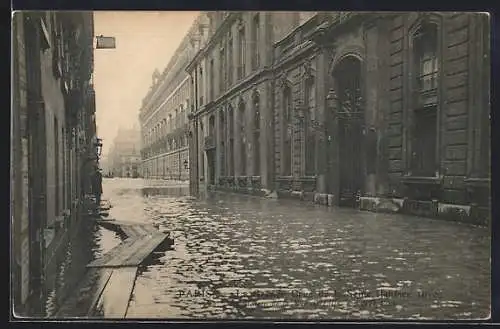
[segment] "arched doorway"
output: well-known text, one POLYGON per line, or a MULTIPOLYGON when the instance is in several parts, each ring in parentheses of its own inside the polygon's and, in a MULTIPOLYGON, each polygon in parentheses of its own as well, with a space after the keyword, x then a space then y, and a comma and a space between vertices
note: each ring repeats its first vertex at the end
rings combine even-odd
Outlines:
POLYGON ((363 192, 363 188, 365 180, 364 141, 365 127, 363 90, 361 73, 362 71, 362 63, 357 57, 351 56, 347 56, 338 63, 333 71, 333 79, 337 96, 336 105, 332 113, 336 121, 336 128, 337 154, 338 158, 336 171, 338 169, 337 192, 339 205, 344 206, 355 206, 359 197, 363 192))

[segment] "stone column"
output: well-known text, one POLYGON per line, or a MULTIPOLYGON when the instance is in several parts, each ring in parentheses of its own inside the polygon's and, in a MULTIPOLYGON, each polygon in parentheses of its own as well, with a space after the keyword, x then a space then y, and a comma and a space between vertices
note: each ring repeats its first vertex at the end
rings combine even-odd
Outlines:
POLYGON ((320 124, 318 125, 317 138, 318 150, 317 154, 318 158, 318 176, 316 184, 316 191, 319 193, 326 193, 327 189, 326 168, 327 170, 326 137, 326 127, 327 123, 326 121, 327 105, 326 98, 328 91, 327 76, 329 73, 327 72, 328 50, 324 47, 322 47, 317 57, 317 63, 318 67, 317 72, 316 96, 317 104, 317 115, 316 119, 320 124))
POLYGON ((221 171, 221 136, 222 128, 220 124, 220 115, 221 111, 222 110, 218 109, 213 112, 213 113, 215 121, 215 126, 214 130, 213 135, 215 146, 215 166, 216 167, 211 170, 215 170, 215 185, 219 184, 218 183, 221 171))
POLYGON ((326 189, 328 194, 334 194, 333 200, 334 204, 338 204, 339 200, 340 187, 339 184, 339 163, 340 161, 338 153, 339 146, 338 129, 338 121, 337 117, 338 107, 339 106, 337 93, 336 91, 337 87, 334 79, 332 77, 330 85, 332 86, 327 95, 327 113, 325 116, 327 126, 326 129, 326 136, 325 140, 326 146, 326 155, 327 159, 326 164, 326 189))
POLYGON ((234 165, 235 167, 234 169, 235 177, 241 176, 241 127, 240 125, 242 121, 240 110, 240 103, 239 105, 240 100, 238 98, 234 112, 234 130, 233 134, 234 142, 234 152, 233 156, 235 157, 234 165))
POLYGON ((260 126, 260 170, 261 182, 263 187, 267 189, 272 189, 272 169, 274 166, 274 155, 272 146, 274 142, 273 125, 273 111, 271 98, 273 98, 270 81, 265 81, 260 95, 259 101, 260 117, 261 121, 260 126))
POLYGON ((389 65, 390 57, 390 42, 389 38, 390 24, 390 19, 382 19, 378 21, 379 38, 378 36, 378 62, 379 80, 378 107, 379 111, 376 120, 378 128, 377 153, 377 181, 376 194, 379 196, 386 196, 389 191, 389 176, 388 172, 389 166, 388 141, 387 135, 388 125, 388 118, 390 110, 390 101, 389 88, 388 84, 379 82, 390 80, 390 69, 389 65))
POLYGON ((378 114, 378 97, 380 77, 378 65, 378 31, 375 25, 369 25, 366 31, 366 52, 367 54, 365 66, 365 72, 361 72, 361 76, 364 77, 364 91, 362 88, 362 96, 365 100, 364 105, 365 116, 364 121, 364 139, 363 143, 365 168, 366 172, 365 185, 365 196, 375 196, 376 192, 377 153, 376 149, 377 145, 376 141, 378 132, 377 118, 378 114))

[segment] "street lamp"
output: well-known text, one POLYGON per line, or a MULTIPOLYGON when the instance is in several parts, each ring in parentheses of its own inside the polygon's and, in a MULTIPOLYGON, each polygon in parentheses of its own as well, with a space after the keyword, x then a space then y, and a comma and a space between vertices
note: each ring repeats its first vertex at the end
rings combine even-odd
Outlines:
POLYGON ((328 93, 326 98, 327 100, 327 104, 329 109, 333 109, 334 108, 336 104, 335 103, 337 100, 338 99, 335 90, 331 89, 330 89, 328 93))
MULTIPOLYGON (((328 93, 326 98, 329 111, 330 115, 335 115, 336 106, 337 104, 335 103, 339 100, 338 99, 337 95, 335 91, 336 90, 330 89, 328 93)), ((332 140, 332 136, 327 133, 328 136, 327 137, 328 142, 330 142, 332 140)))
POLYGON ((100 157, 102 153, 102 148, 103 144, 102 143, 102 139, 98 138, 97 137, 95 145, 97 149, 98 158, 99 157, 100 157))

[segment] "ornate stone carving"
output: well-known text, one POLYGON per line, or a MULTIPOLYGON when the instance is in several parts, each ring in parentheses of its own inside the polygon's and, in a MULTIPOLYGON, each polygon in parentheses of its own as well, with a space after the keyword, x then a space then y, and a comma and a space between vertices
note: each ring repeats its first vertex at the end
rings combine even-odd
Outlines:
POLYGON ((305 80, 313 77, 313 70, 312 65, 310 61, 310 59, 308 59, 303 65, 303 79, 305 80))
POLYGON ((289 81, 286 73, 282 73, 278 79, 278 87, 282 89, 286 87, 288 85, 289 81))
POLYGON ((260 96, 258 91, 256 88, 252 93, 252 101, 254 104, 258 104, 260 96))
POLYGON ((237 29, 240 30, 244 29, 244 22, 242 18, 240 17, 238 20, 237 25, 237 29))
POLYGON ((245 103, 244 101, 243 94, 241 93, 239 93, 237 97, 238 101, 238 106, 239 106, 245 103))

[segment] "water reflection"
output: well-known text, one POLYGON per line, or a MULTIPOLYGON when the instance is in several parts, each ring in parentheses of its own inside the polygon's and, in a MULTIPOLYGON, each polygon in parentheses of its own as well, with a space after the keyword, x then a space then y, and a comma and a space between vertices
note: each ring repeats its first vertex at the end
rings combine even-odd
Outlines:
MULTIPOLYGON (((323 207, 283 200, 273 200, 226 194, 210 194, 207 198, 195 200, 187 195, 187 186, 181 187, 171 182, 169 186, 140 180, 114 179, 104 181, 104 197, 111 200, 110 218, 155 225, 160 231, 169 233, 174 242, 173 246, 156 250, 139 269, 126 317, 257 319, 435 319, 482 318, 490 314, 489 230, 451 222, 323 207)), ((104 244, 102 240, 120 242, 119 236, 104 238, 101 233, 101 250, 104 244)), ((100 317, 109 314, 102 309, 100 317)))
POLYGON ((173 187, 145 187, 141 188, 141 189, 143 196, 147 197, 152 196, 168 196, 175 197, 188 196, 189 194, 189 188, 185 186, 175 186, 173 187))
MULTIPOLYGON (((55 253, 47 271, 48 276, 46 281, 47 287, 46 299, 44 301, 45 309, 47 317, 53 317, 62 311, 68 298, 74 295, 74 291, 81 283, 80 281, 87 271, 86 266, 88 263, 98 258, 121 242, 121 240, 114 232, 106 230, 87 217, 83 217, 80 221, 73 223, 74 227, 69 230, 66 240, 61 243, 59 250, 55 253)), ((82 316, 87 316, 86 312, 83 307, 82 310, 82 316)))
POLYGON ((163 231, 169 231, 175 242, 174 248, 155 255, 153 260, 140 269, 127 315, 128 317, 197 318, 263 318, 286 319, 344 318, 390 318, 433 319, 486 317, 489 313, 490 276, 489 271, 489 233, 487 229, 422 218, 360 212, 349 209, 336 209, 284 200, 271 200, 227 194, 211 194, 206 198, 195 201, 179 188, 142 186, 138 181, 134 190, 128 182, 115 181, 104 188, 110 190, 112 202, 122 204, 125 208, 115 206, 112 210, 123 220, 134 220, 153 224, 163 231))

